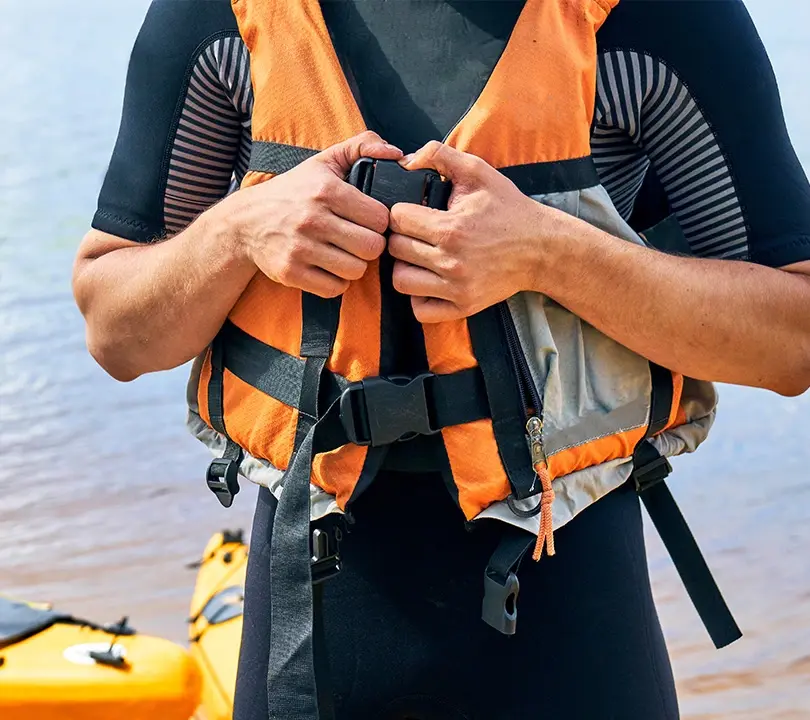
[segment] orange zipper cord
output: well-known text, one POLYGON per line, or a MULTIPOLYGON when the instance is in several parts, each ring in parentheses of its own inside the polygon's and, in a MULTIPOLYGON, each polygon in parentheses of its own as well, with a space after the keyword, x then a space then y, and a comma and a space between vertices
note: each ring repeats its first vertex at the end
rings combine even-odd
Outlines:
POLYGON ((537 463, 535 469, 540 480, 542 489, 541 501, 540 527, 533 555, 534 561, 539 561, 543 554, 544 547, 550 557, 555 555, 553 528, 552 507, 555 495, 552 485, 552 480, 546 463, 537 463))

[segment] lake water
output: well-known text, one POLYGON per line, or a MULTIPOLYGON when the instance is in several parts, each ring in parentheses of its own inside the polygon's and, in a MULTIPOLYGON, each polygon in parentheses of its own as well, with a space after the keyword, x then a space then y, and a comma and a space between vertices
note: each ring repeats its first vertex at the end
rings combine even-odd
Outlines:
MULTIPOLYGON (((185 369, 147 377, 128 385, 116 384, 93 363, 84 348, 82 320, 72 301, 69 280, 75 247, 87 229, 117 129, 125 71, 131 45, 148 4, 147 0, 0 2, 0 592, 30 599, 49 600, 76 613, 108 622, 128 613, 137 628, 184 642, 184 619, 195 575, 183 565, 198 556, 211 533, 223 527, 249 527, 255 490, 247 487, 230 512, 222 509, 204 487, 202 477, 208 454, 183 430, 185 369)), ((765 720, 810 718, 810 395, 788 400, 762 391, 722 387, 721 412, 713 436, 699 455, 677 460, 673 488, 747 637, 722 653, 714 651, 653 531, 650 535, 651 568, 662 619, 672 652, 684 717, 765 720)), ((792 138, 805 167, 810 169, 810 96, 807 92, 807 67, 810 60, 810 5, 796 0, 749 0, 748 4, 776 68, 792 138)))

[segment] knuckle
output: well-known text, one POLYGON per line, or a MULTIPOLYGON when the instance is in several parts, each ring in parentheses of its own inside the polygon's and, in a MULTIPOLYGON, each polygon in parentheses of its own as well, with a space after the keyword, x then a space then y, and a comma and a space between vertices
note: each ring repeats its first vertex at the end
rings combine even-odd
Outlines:
POLYGON ((319 203, 324 203, 329 201, 334 194, 334 178, 330 176, 326 176, 318 179, 313 185, 312 196, 315 201, 319 203))
POLYGON ((368 267, 368 263, 362 260, 358 260, 357 262, 353 263, 346 273, 348 280, 358 280, 363 277, 368 267))
POLYGON ((430 140, 425 146, 424 150, 431 156, 433 156, 440 152, 443 147, 443 145, 440 141, 436 140, 430 140))
POLYGON ((381 234, 373 233, 368 233, 362 240, 358 251, 362 259, 368 261, 375 259, 381 254, 385 246, 385 239, 381 234))
POLYGON ((442 260, 442 269, 445 275, 453 279, 463 279, 465 272, 465 268, 462 262, 457 257, 451 256, 445 256, 442 260))
POLYGON ((295 264, 292 260, 292 258, 288 256, 279 263, 278 269, 276 275, 279 282, 284 285, 289 285, 293 280, 295 273, 295 264))
POLYGON ((370 229, 381 235, 389 228, 390 222, 390 214, 388 209, 380 202, 379 207, 375 207, 373 212, 370 217, 370 229))

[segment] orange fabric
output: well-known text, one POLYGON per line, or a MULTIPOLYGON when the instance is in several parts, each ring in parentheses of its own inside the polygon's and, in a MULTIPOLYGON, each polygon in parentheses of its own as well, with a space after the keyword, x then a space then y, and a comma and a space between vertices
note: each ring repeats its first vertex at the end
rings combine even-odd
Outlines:
POLYGON ((364 277, 352 283, 342 297, 339 324, 333 352, 327 364, 328 369, 341 374, 351 381, 358 381, 364 378, 379 375, 379 366, 381 350, 380 324, 381 308, 381 294, 379 274, 379 261, 370 262, 364 277))
POLYGON ((618 0, 528 0, 501 58, 477 101, 448 137, 447 142, 457 148, 477 155, 496 167, 578 158, 590 155, 590 129, 595 103, 597 55, 595 33, 618 0))
POLYGON ((206 353, 201 368, 197 394, 198 411, 201 418, 210 426, 210 416, 208 402, 208 386, 210 382, 212 369, 211 364, 211 349, 209 348, 206 353))
POLYGON ((339 507, 345 510, 347 503, 351 497, 361 473, 367 454, 368 448, 354 445, 347 445, 327 453, 317 455, 313 463, 312 482, 330 494, 335 495, 339 507))
POLYGON ((229 319, 246 332, 265 343, 294 356, 300 355, 302 319, 302 294, 300 290, 280 285, 272 281, 258 271, 232 310, 229 319))
POLYGON ((684 413, 681 407, 681 402, 684 380, 683 375, 672 371, 673 383, 673 400, 669 419, 667 424, 665 430, 677 425, 685 424, 685 421, 680 423, 677 422, 680 413, 684 413))
POLYGON ((646 426, 634 429, 597 439, 584 444, 563 450, 548 456, 548 464, 552 479, 557 478, 582 469, 620 458, 630 457, 636 445, 644 436, 646 432, 646 426))
POLYGON ((251 72, 255 101, 252 118, 252 131, 254 140, 271 141, 321 150, 364 131, 365 124, 341 68, 324 21, 318 0, 234 0, 233 6, 242 36, 251 54, 251 72))
POLYGON ((423 327, 427 356, 431 371, 438 373, 451 373, 478 366, 473 352, 469 330, 466 319, 425 325, 423 327))
POLYGON ((491 420, 485 419, 463 425, 448 427, 441 431, 457 489, 459 504, 466 518, 471 520, 492 503, 506 498, 510 492, 509 482, 499 456, 491 420))
POLYGON ((231 438, 254 457, 266 459, 279 469, 287 469, 292 454, 298 418, 298 411, 256 390, 225 369, 224 373, 223 386, 223 400, 226 427, 231 438))

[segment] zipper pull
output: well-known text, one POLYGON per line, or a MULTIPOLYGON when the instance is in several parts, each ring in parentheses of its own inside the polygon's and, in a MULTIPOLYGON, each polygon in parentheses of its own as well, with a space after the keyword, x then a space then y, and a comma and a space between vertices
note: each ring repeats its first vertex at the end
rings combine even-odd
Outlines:
POLYGON ((530 440, 532 462, 542 487, 540 525, 537 541, 533 555, 535 561, 539 560, 545 549, 550 556, 555 555, 552 514, 552 507, 555 496, 542 440, 543 421, 537 416, 532 416, 527 421, 526 430, 530 440))
POLYGON ((526 429, 530 442, 530 446, 532 461, 535 468, 539 465, 547 465, 547 460, 543 446, 542 435, 543 421, 536 415, 529 418, 526 425, 526 429))

